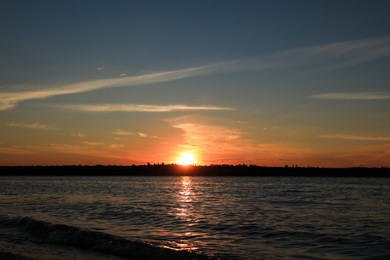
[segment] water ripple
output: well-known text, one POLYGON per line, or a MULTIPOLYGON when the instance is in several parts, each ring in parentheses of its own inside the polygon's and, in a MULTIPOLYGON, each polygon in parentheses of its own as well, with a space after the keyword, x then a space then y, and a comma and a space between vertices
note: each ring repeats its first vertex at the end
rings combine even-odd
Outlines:
POLYGON ((389 257, 390 239, 390 184, 388 179, 328 178, 209 177, 184 177, 51 177, 47 178, 33 177, 29 178, 3 177, 0 184, 0 214, 19 216, 27 216, 57 224, 65 224, 101 232, 177 250, 194 251, 209 255, 215 254, 229 258, 305 258, 312 259, 389 257))

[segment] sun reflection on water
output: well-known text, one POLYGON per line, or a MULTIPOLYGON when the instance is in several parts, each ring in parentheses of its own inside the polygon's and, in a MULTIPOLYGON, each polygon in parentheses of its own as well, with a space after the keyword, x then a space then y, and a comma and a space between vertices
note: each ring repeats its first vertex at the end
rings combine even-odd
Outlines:
POLYGON ((178 193, 177 196, 177 204, 176 213, 175 215, 181 219, 187 221, 191 221, 192 217, 192 210, 193 206, 192 203, 194 200, 195 195, 192 189, 192 185, 191 178, 187 176, 183 176, 181 179, 181 188, 178 193))
POLYGON ((193 183, 191 177, 187 176, 182 176, 180 180, 178 189, 175 198, 175 206, 173 210, 172 215, 180 222, 181 230, 180 234, 175 241, 170 241, 168 247, 175 250, 183 250, 194 251, 198 249, 199 247, 197 239, 202 234, 194 230, 194 225, 202 216, 196 212, 200 210, 196 208, 199 206, 199 198, 196 193, 194 189, 193 183))

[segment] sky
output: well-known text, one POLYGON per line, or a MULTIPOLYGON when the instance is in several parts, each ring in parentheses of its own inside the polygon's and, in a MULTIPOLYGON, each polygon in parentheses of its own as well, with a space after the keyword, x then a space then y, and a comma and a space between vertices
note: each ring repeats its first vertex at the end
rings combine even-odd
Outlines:
POLYGON ((221 164, 252 164, 268 166, 291 165, 321 167, 390 167, 390 1, 370 0, 269 1, 229 0, 146 1, 0 0, 0 165, 93 165, 97 164, 124 165, 155 163, 177 163, 184 155, 198 165, 221 164))

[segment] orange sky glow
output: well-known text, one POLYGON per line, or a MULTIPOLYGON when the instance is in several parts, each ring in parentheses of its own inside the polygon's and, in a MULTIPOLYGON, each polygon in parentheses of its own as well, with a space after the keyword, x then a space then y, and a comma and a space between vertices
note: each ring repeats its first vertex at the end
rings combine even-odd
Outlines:
POLYGON ((98 2, 91 5, 83 1, 49 1, 44 3, 32 1, 8 1, 0 10, 0 165, 138 165, 150 163, 205 164, 252 164, 264 166, 280 166, 291 165, 321 167, 390 167, 390 51, 389 2, 383 1, 373 4, 364 2, 354 3, 352 12, 350 3, 320 3, 282 4, 272 1, 231 1, 221 4, 217 1, 170 2, 154 1, 140 1, 98 2))

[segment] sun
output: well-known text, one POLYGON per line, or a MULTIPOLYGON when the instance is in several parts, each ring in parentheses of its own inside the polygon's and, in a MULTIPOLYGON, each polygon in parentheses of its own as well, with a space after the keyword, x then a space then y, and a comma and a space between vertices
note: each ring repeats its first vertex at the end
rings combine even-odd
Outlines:
POLYGON ((176 163, 180 165, 194 165, 196 162, 194 154, 191 152, 182 152, 176 160, 176 163))

